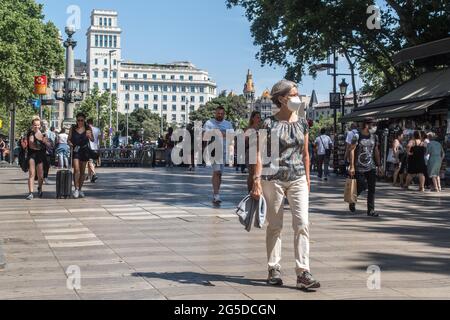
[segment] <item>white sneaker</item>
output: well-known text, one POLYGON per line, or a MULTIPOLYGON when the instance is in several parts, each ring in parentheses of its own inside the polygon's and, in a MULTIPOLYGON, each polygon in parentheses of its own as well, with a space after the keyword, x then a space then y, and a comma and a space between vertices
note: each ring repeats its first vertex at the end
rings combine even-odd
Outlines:
POLYGON ((44 183, 45 185, 49 185, 49 181, 47 177, 45 180, 44 178, 44 183))
POLYGON ((80 195, 80 193, 78 189, 75 189, 74 193, 73 191, 73 197, 74 199, 78 199, 80 195))
POLYGON ((85 196, 83 192, 81 191, 79 191, 79 198, 85 198, 85 196))
POLYGON ((214 194, 213 201, 215 203, 221 203, 222 201, 219 194, 215 195, 214 194))

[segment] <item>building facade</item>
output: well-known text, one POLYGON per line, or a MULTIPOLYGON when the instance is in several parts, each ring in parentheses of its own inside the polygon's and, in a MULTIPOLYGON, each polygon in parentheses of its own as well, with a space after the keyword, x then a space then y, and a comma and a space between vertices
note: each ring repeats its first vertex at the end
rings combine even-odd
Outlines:
POLYGON ((91 16, 91 25, 87 32, 87 65, 90 82, 90 89, 98 88, 100 92, 109 91, 118 98, 118 111, 122 113, 130 112, 140 108, 150 110, 165 118, 167 122, 182 125, 189 122, 189 114, 217 96, 217 85, 211 79, 207 71, 199 69, 189 62, 177 62, 165 64, 150 64, 122 61, 122 32, 118 22, 118 15, 117 11, 93 10, 91 16))

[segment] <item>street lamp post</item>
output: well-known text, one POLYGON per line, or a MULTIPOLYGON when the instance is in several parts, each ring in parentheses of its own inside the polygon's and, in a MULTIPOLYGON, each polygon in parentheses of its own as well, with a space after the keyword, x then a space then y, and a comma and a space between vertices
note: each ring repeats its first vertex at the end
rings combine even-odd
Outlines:
POLYGON ((126 116, 126 144, 128 147, 129 142, 129 138, 128 140, 129 134, 129 107, 126 107, 126 113, 127 111, 126 116))
MULTIPOLYGON (((341 96, 342 96, 342 112, 341 117, 344 117, 345 111, 345 98, 347 91, 348 85, 345 80, 345 78, 343 78, 341 83, 339 84, 341 96)), ((341 131, 343 135, 345 133, 344 126, 344 122, 341 123, 342 127, 341 131)))
POLYGON ((55 78, 53 81, 53 90, 55 93, 55 99, 64 102, 64 119, 62 125, 63 127, 75 123, 73 116, 74 104, 84 99, 84 95, 88 90, 88 81, 85 73, 83 73, 81 79, 76 78, 74 67, 74 49, 78 43, 71 37, 75 34, 75 29, 71 26, 64 29, 69 38, 64 42, 64 46, 66 49, 66 67, 65 78, 55 78))
POLYGON ((110 112, 109 119, 109 124, 110 148, 112 145, 112 99, 112 53, 116 52, 118 50, 109 50, 109 114, 110 112))

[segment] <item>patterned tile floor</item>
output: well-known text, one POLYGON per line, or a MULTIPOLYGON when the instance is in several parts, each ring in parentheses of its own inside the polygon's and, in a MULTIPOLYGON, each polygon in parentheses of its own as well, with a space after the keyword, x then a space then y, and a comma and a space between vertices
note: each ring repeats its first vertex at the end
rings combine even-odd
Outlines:
POLYGON ((319 291, 306 293, 295 290, 295 282, 291 219, 286 211, 283 235, 283 270, 285 286, 276 288, 266 286, 265 234, 263 230, 244 231, 232 210, 246 192, 245 176, 227 168, 222 189, 223 204, 219 209, 211 205, 210 169, 200 168, 194 173, 179 169, 145 169, 117 168, 99 170, 100 179, 96 185, 86 184, 86 199, 55 200, 54 171, 44 199, 25 202, 26 176, 16 169, 0 169, 0 299, 245 299, 412 299, 425 298, 450 299, 450 191, 441 194, 405 192, 385 184, 378 184, 377 208, 382 217, 375 219, 364 215, 364 204, 358 204, 359 214, 350 216, 342 200, 343 181, 336 178, 324 183, 313 178, 310 208, 311 230, 311 270, 323 285, 319 291), (381 289, 368 290, 368 266, 378 266, 380 270, 381 289), (80 288, 76 286, 70 271, 75 267, 81 272, 80 288), (1 269, 2 257, 7 264, 1 269))

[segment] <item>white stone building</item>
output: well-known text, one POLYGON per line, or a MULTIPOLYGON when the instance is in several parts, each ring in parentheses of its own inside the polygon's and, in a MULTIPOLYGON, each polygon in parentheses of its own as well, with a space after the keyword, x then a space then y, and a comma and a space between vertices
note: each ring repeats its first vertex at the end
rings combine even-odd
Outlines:
POLYGON ((176 123, 181 125, 189 121, 189 112, 196 110, 217 96, 217 84, 211 80, 207 71, 196 68, 191 62, 177 62, 165 64, 150 64, 122 61, 122 32, 118 22, 118 15, 117 11, 93 10, 91 16, 91 25, 87 32, 87 63, 91 89, 96 87, 101 91, 108 91, 111 86, 111 94, 118 96, 118 110, 122 113, 130 112, 139 108, 147 109, 165 117, 168 123, 176 123))

